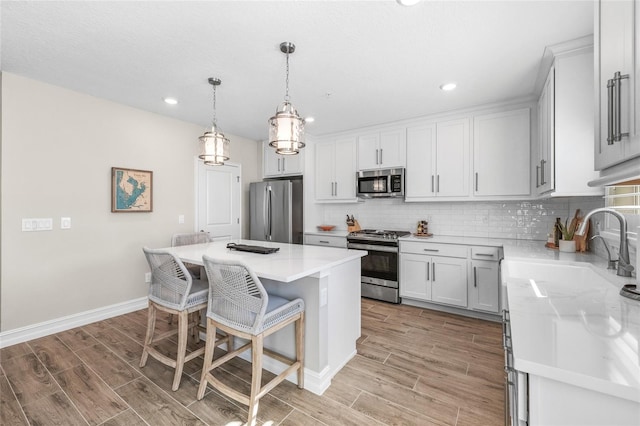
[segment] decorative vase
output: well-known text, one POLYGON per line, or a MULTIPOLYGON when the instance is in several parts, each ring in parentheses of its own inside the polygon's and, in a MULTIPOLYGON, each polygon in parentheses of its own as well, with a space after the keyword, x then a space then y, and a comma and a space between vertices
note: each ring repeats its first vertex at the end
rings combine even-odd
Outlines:
POLYGON ((566 241, 564 240, 560 240, 559 243, 559 251, 562 252, 572 253, 576 251, 576 244, 574 240, 570 240, 566 241))

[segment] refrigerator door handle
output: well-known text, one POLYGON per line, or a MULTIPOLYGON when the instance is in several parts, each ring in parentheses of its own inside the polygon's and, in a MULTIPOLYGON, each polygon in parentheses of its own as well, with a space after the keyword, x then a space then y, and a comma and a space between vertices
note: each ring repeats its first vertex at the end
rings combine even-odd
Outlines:
POLYGON ((267 224, 268 230, 268 236, 267 240, 270 241, 272 237, 272 190, 271 186, 267 186, 268 194, 268 220, 267 224))

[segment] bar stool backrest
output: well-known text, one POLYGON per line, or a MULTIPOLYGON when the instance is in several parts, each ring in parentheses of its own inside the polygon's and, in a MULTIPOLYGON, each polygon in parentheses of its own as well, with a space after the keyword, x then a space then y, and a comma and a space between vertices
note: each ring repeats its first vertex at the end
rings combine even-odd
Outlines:
POLYGON ((149 288, 149 299, 159 304, 173 309, 184 310, 187 302, 187 298, 191 290, 192 282, 192 278, 183 262, 169 251, 161 249, 151 249, 144 246, 143 250, 150 267, 152 276, 149 288))

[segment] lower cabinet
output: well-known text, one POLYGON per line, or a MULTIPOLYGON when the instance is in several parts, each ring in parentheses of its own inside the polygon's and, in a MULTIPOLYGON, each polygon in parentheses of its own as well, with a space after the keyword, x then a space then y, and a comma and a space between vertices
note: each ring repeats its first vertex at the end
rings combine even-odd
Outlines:
POLYGON ((346 237, 342 236, 330 235, 305 234, 304 240, 304 244, 307 245, 326 246, 330 247, 347 248, 347 242, 346 237))
POLYGON ((400 273, 399 294, 404 298, 447 305, 465 309, 496 314, 500 312, 499 260, 501 256, 501 249, 496 247, 481 247, 453 244, 430 243, 415 241, 400 241, 400 273))
POLYGON ((500 312, 499 302, 500 298, 499 291, 499 265, 497 261, 471 260, 472 276, 472 280, 469 293, 469 308, 476 310, 491 312, 496 314, 500 312))

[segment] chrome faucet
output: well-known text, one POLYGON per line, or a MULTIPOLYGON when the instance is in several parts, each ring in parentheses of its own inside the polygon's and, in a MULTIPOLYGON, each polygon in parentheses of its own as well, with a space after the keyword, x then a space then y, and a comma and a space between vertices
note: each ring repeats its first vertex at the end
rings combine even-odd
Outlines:
POLYGON ((618 219, 620 226, 620 244, 618 256, 619 256, 616 275, 627 277, 631 277, 634 268, 630 264, 627 235, 627 223, 625 218, 621 213, 609 208, 599 208, 593 210, 587 214, 576 232, 576 234, 580 236, 584 235, 588 221, 592 215, 599 213, 608 213, 614 216, 618 219))
POLYGON ((599 238, 602 240, 603 244, 608 256, 608 265, 607 269, 612 269, 610 270, 616 269, 616 264, 619 260, 612 260, 610 251, 607 243, 605 239, 600 235, 595 235, 591 237, 591 240, 595 240, 593 239, 599 238))

